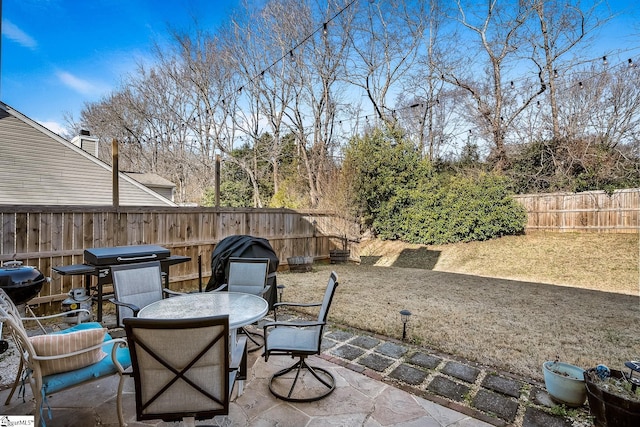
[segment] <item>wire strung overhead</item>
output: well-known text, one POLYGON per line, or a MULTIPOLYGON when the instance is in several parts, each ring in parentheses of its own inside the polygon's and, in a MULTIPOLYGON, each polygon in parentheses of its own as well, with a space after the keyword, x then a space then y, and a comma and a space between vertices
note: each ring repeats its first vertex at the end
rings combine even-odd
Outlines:
POLYGON ((337 12, 320 26, 296 44, 286 53, 248 81, 245 85, 239 87, 238 93, 241 93, 244 87, 255 82, 258 79, 264 76, 269 70, 288 57, 292 60, 295 60, 294 52, 316 34, 321 31, 325 37, 328 33, 328 25, 335 19, 352 6, 357 0, 353 0, 337 12))

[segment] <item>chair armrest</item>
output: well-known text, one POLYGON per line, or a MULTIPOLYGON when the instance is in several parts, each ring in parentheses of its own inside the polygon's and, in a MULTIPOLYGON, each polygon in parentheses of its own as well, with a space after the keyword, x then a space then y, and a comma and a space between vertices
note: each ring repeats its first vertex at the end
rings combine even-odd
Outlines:
POLYGON ((284 302, 280 303, 276 303, 274 304, 274 308, 286 306, 305 307, 309 307, 320 306, 323 304, 321 303, 303 303, 287 302, 284 302))
POLYGON ((91 314, 90 310, 84 309, 75 309, 73 310, 67 311, 50 315, 43 316, 39 316, 21 317, 22 322, 23 321, 29 321, 27 320, 35 321, 54 318, 70 315, 68 314, 83 313, 91 314))
POLYGON ((228 285, 227 284, 223 284, 221 285, 215 289, 214 289, 208 292, 215 292, 220 291, 227 288, 228 285))
POLYGON ((60 317, 67 316, 71 314, 82 313, 91 314, 91 312, 85 308, 77 308, 74 310, 64 311, 64 312, 53 314, 49 314, 45 316, 36 316, 22 317, 19 319, 23 321, 27 320, 31 320, 35 321, 49 319, 55 319, 56 317, 60 317))
POLYGON ((109 344, 113 343, 111 354, 112 363, 116 366, 120 375, 133 375, 133 370, 132 366, 129 366, 125 369, 121 364, 117 356, 117 352, 118 348, 124 348, 128 347, 128 342, 126 338, 114 338, 102 344, 109 344))
POLYGON ((169 297, 176 296, 185 295, 185 293, 171 290, 167 288, 163 288, 162 290, 164 294, 165 294, 169 297))
MULTIPOLYGON (((40 321, 43 320, 61 317, 76 314, 83 313, 88 314, 90 318, 92 314, 88 309, 75 309, 69 311, 43 316, 37 316, 21 317, 21 321, 35 321, 42 332, 42 333, 46 334, 48 333, 40 321)), ((76 324, 81 324, 81 317, 79 314, 76 318, 76 324)), ((32 314, 33 314, 33 311, 29 310, 32 314)))
POLYGON ((123 306, 128 308, 132 310, 134 314, 135 318, 137 315, 140 310, 140 308, 134 304, 126 303, 119 301, 113 298, 112 297, 109 301, 114 304, 119 306, 123 306))
POLYGON ((114 338, 107 341, 79 350, 72 352, 50 356, 40 356, 36 354, 32 356, 34 360, 54 360, 64 358, 81 354, 101 348, 106 345, 114 344, 114 348, 112 350, 112 358, 116 357, 115 356, 115 349, 118 345, 123 346, 127 345, 126 339, 122 338, 114 338))
POLYGON ((279 303, 275 303, 273 306, 274 318, 277 322, 277 309, 280 307, 287 307, 285 306, 293 307, 318 307, 322 305, 322 303, 306 303, 286 302, 283 302, 279 303))
POLYGON ((264 298, 264 296, 271 288, 271 285, 267 285, 262 291, 261 294, 264 298))

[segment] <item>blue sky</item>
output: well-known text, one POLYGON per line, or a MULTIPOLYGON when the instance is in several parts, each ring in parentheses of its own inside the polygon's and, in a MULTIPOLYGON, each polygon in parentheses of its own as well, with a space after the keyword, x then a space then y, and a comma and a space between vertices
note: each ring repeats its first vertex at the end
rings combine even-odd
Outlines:
POLYGON ((2 49, 0 100, 58 133, 64 125, 64 115, 66 111, 77 118, 85 102, 98 101, 118 86, 126 74, 135 70, 136 63, 148 61, 153 41, 167 39, 168 26, 184 30, 194 26, 194 15, 204 28, 213 28, 228 19, 229 13, 237 4, 237 0, 0 0, 2 7, 2 49))
MULTIPOLYGON (((147 63, 151 57, 150 52, 153 42, 167 40, 168 26, 184 30, 194 26, 194 15, 202 27, 211 30, 225 21, 239 0, 0 0, 2 11, 2 25, 0 99, 29 117, 60 133, 65 125, 64 116, 66 112, 77 118, 85 103, 97 101, 118 87, 127 74, 134 71, 137 63, 147 63)), ((609 0, 612 12, 623 12, 610 23, 591 51, 594 59, 609 49, 633 49, 627 55, 640 63, 640 36, 638 0, 609 0)))

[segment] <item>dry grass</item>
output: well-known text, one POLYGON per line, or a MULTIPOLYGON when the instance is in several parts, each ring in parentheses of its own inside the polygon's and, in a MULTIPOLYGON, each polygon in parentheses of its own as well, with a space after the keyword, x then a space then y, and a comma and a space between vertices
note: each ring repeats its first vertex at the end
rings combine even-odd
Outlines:
POLYGON ((313 272, 301 274, 279 274, 279 282, 286 285, 285 300, 310 301, 320 298, 330 270, 338 272, 340 284, 330 315, 332 321, 393 337, 401 337, 401 324, 398 311, 405 308, 412 312, 408 333, 413 343, 542 381, 541 364, 558 356, 561 360, 587 368, 602 363, 614 368, 621 368, 624 361, 640 358, 640 336, 637 332, 640 316, 638 261, 638 234, 569 234, 537 233, 524 236, 513 236, 486 242, 440 246, 407 245, 397 242, 370 241, 361 245, 361 265, 316 265, 313 272))

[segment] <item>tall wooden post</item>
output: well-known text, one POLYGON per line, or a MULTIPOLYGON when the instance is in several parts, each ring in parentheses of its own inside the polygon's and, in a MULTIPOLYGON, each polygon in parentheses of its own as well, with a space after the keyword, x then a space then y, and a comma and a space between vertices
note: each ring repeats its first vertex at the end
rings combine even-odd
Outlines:
POLYGON ((216 154, 215 171, 215 206, 218 207, 220 206, 220 155, 216 154))
POLYGON ((119 175, 118 152, 118 141, 114 138, 112 141, 112 198, 114 207, 119 207, 119 175))

